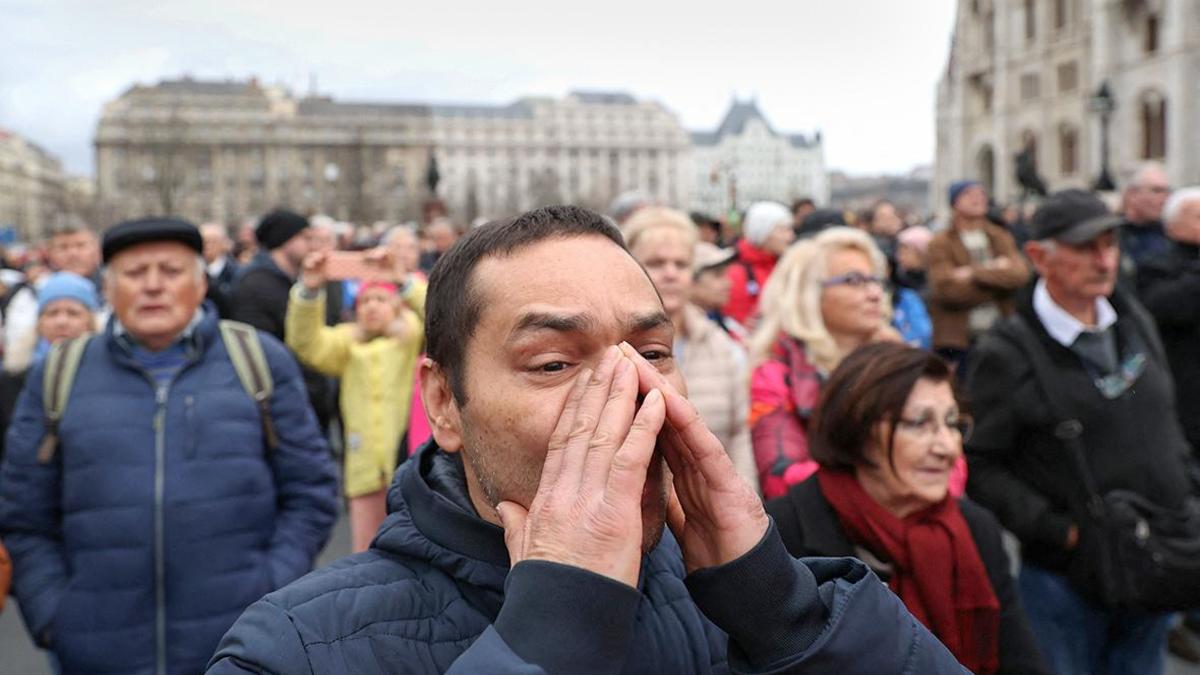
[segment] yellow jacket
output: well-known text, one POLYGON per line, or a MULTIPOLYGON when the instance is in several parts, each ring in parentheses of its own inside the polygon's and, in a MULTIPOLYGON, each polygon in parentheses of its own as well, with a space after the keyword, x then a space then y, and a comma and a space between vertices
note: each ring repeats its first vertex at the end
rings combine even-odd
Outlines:
POLYGON ((400 318, 404 329, 400 337, 380 337, 364 342, 359 340, 357 325, 351 321, 332 327, 324 326, 325 296, 323 290, 313 299, 305 298, 299 285, 292 289, 286 317, 286 343, 306 366, 330 376, 341 378, 340 404, 345 441, 344 486, 347 498, 361 496, 389 487, 396 467, 399 442, 407 427, 416 365, 423 343, 423 319, 427 284, 414 279, 405 295, 406 307, 400 318))

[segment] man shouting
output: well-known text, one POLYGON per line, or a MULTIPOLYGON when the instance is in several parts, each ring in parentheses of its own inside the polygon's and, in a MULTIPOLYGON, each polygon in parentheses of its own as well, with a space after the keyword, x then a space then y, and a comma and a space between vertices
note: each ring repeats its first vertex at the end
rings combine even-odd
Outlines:
POLYGON ((847 559, 797 561, 789 557, 753 489, 739 478, 722 447, 684 396, 684 384, 672 356, 673 328, 647 275, 628 253, 617 230, 595 213, 572 207, 547 207, 473 230, 443 257, 431 276, 427 299, 427 355, 421 369, 422 395, 434 436, 400 471, 389 496, 389 515, 370 549, 311 575, 253 605, 225 636, 209 673, 726 673, 962 673, 951 655, 861 563, 847 559))

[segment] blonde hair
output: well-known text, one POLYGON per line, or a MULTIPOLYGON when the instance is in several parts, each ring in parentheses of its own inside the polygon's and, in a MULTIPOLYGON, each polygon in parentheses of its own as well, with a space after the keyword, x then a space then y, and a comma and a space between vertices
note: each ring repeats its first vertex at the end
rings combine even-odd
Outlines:
POLYGON ((640 240, 652 231, 668 230, 682 235, 688 248, 692 248, 698 239, 698 233, 697 228, 688 215, 675 209, 657 206, 639 208, 622 227, 622 233, 628 248, 632 250, 640 240))
POLYGON ((840 226, 827 229, 815 236, 792 245, 782 256, 763 289, 759 304, 760 320, 750 340, 749 349, 752 363, 756 365, 768 359, 780 334, 789 335, 804 344, 810 361, 824 372, 831 372, 845 355, 826 328, 821 309, 822 285, 826 275, 829 255, 838 250, 856 250, 868 256, 876 275, 886 276, 886 260, 869 235, 860 230, 840 226))

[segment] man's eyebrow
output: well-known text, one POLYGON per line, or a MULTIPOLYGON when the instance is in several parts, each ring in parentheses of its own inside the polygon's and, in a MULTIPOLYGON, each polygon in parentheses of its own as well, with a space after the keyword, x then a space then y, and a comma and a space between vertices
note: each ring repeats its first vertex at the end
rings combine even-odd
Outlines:
POLYGON ((531 312, 522 315, 510 333, 510 339, 517 337, 521 334, 545 330, 566 333, 577 332, 587 332, 594 327, 596 323, 594 318, 587 314, 559 314, 543 312, 531 312))
POLYGON ((650 331, 671 323, 669 318, 664 312, 658 311, 645 314, 635 315, 629 322, 629 329, 631 333, 640 333, 650 331))

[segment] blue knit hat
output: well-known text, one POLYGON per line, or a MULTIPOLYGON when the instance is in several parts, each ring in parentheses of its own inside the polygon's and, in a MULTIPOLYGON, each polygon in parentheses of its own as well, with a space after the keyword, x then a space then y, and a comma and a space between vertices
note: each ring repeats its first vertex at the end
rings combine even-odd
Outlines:
POLYGON ((74 300, 84 305, 90 312, 98 311, 99 303, 96 290, 92 282, 85 278, 76 274, 68 272, 58 272, 50 275, 38 290, 38 312, 39 316, 43 313, 49 304, 57 300, 66 299, 74 300))
POLYGON ((960 194, 969 188, 975 186, 981 186, 981 182, 974 180, 962 180, 951 183, 948 191, 949 205, 953 206, 960 194))

